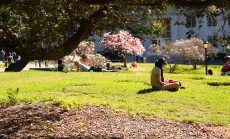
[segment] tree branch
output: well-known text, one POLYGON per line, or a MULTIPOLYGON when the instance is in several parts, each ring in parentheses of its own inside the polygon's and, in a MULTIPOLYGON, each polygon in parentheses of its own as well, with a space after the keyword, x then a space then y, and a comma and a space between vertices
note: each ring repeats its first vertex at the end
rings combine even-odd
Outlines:
POLYGON ((11 3, 12 2, 17 1, 15 0, 0 0, 0 6, 3 5, 7 5, 11 3))
POLYGON ((206 0, 202 1, 190 0, 191 1, 183 0, 170 0, 168 1, 180 7, 184 7, 197 8, 204 8, 211 5, 214 5, 218 6, 223 4, 225 2, 221 0, 206 0))
MULTIPOLYGON (((203 8, 212 5, 221 6, 226 6, 226 1, 224 0, 204 0, 200 1, 194 0, 171 0, 151 1, 146 0, 146 1, 141 0, 133 1, 129 0, 131 1, 125 0, 127 1, 111 0, 80 0, 81 2, 89 4, 102 5, 103 5, 116 2, 116 3, 120 3, 119 2, 125 5, 138 6, 144 6, 159 7, 164 6, 162 5, 166 3, 173 4, 174 4, 179 7, 184 7, 199 8, 203 8)), ((227 2, 227 4, 230 4, 230 2, 227 2)))
POLYGON ((3 30, 7 37, 5 38, 3 42, 7 44, 7 47, 9 47, 15 51, 20 55, 24 55, 26 57, 30 60, 36 60, 34 59, 45 60, 57 60, 65 56, 70 54, 73 50, 77 48, 80 42, 86 38, 88 38, 91 33, 92 29, 94 23, 99 21, 99 20, 105 16, 105 12, 103 11, 107 10, 108 11, 107 7, 104 7, 96 11, 91 15, 90 15, 88 19, 82 19, 80 26, 74 35, 69 38, 65 43, 60 46, 56 48, 56 50, 51 48, 51 50, 48 48, 39 48, 33 51, 33 47, 25 47, 23 43, 22 42, 21 38, 19 38, 12 32, 5 27, 1 26, 0 27, 3 30))

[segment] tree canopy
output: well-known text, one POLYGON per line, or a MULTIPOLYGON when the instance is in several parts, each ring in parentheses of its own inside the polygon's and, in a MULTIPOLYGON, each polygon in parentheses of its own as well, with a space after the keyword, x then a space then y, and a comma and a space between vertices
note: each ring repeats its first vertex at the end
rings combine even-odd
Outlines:
POLYGON ((164 11, 171 8, 179 8, 196 9, 202 12, 211 6, 228 8, 230 4, 230 1, 226 0, 150 0, 76 0, 57 0, 53 1, 47 0, 0 0, 0 39, 10 48, 29 59, 53 60, 61 58, 66 55, 70 54, 77 47, 80 42, 87 38, 94 32, 100 33, 106 30, 111 31, 118 27, 122 29, 137 28, 137 29, 145 24, 149 16, 158 16, 164 11), (46 48, 42 47, 41 43, 46 44, 46 48))

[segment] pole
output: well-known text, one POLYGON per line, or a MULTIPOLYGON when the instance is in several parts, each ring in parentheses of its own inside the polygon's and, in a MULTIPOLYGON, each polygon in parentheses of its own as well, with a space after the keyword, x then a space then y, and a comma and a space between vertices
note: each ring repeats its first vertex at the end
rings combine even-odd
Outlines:
POLYGON ((206 74, 207 76, 207 70, 208 72, 207 67, 207 48, 205 48, 205 68, 206 74))

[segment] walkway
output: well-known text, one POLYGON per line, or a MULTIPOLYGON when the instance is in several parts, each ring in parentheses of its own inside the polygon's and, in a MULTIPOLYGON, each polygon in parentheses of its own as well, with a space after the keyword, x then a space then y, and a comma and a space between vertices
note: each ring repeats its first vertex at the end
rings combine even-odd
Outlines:
MULTIPOLYGON (((35 65, 33 64, 29 64, 31 63, 27 64, 27 66, 22 70, 29 70, 31 68, 35 68, 39 69, 39 67, 35 67, 35 65)), ((0 72, 4 72, 5 68, 0 68, 0 72)), ((45 69, 43 68, 48 68, 43 65, 45 64, 42 64, 41 67, 41 68, 45 69)), ((49 68, 53 68, 54 66, 53 65, 49 65, 49 68)))

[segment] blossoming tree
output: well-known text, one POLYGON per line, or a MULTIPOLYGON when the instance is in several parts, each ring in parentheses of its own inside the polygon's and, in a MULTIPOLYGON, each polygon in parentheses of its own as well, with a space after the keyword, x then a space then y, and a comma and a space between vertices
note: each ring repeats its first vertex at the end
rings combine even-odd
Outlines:
POLYGON ((144 48, 142 44, 138 38, 134 38, 128 31, 122 30, 117 34, 113 34, 109 32, 104 34, 104 35, 101 42, 101 47, 105 49, 109 49, 114 50, 119 52, 119 53, 123 58, 124 63, 124 67, 127 67, 127 62, 126 57, 127 59, 127 54, 135 55, 139 55, 144 52, 145 49, 144 48))
MULTIPOLYGON (((155 53, 160 54, 160 55, 170 59, 173 56, 175 56, 179 59, 175 62, 174 60, 174 64, 172 67, 170 64, 170 72, 174 72, 174 71, 181 61, 182 60, 188 60, 189 64, 190 64, 194 67, 192 68, 195 69, 197 68, 197 62, 200 61, 204 60, 205 56, 203 55, 205 54, 203 46, 203 41, 200 39, 196 38, 192 38, 188 40, 178 40, 173 44, 164 44, 160 47, 155 45, 151 45, 150 48, 149 54, 155 53), (177 62, 179 63, 176 63, 177 62)), ((213 55, 217 54, 218 51, 217 48, 216 48, 210 44, 209 43, 208 51, 208 55, 213 55)))
MULTIPOLYGON (((189 40, 180 40, 175 42, 174 46, 180 53, 182 55, 186 56, 189 62, 193 67, 193 69, 196 69, 197 67, 197 62, 205 59, 205 51, 203 47, 203 41, 201 39, 195 38, 193 38, 189 40)), ((216 55, 218 51, 213 45, 209 44, 209 48, 207 49, 208 55, 216 55)))
POLYGON ((178 52, 179 52, 174 46, 173 48, 173 43, 170 42, 170 41, 165 43, 160 46, 154 44, 149 47, 148 55, 151 55, 158 54, 166 58, 168 62, 169 68, 169 72, 172 73, 173 73, 182 61, 183 60, 183 56, 179 55, 178 52))
POLYGON ((74 65, 74 61, 79 61, 79 58, 80 60, 82 54, 85 54, 92 60, 93 66, 97 67, 104 68, 108 60, 103 56, 100 54, 95 54, 94 47, 95 49, 95 43, 91 41, 83 41, 79 44, 78 48, 77 48, 69 55, 68 55, 63 58, 62 58, 65 64, 69 65, 67 66, 72 66, 74 65))

